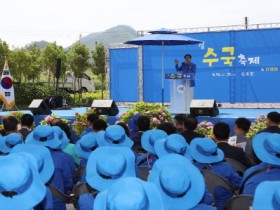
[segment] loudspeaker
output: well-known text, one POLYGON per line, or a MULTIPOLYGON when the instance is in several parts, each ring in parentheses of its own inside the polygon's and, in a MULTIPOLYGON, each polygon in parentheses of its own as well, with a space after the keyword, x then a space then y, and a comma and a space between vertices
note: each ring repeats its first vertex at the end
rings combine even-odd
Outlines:
POLYGON ((114 101, 112 100, 94 100, 91 107, 95 109, 97 114, 101 115, 105 115, 114 116, 118 114, 119 112, 118 108, 114 101))
POLYGON ((58 79, 60 77, 61 63, 61 58, 57 58, 56 71, 55 77, 58 79))
POLYGON ((211 99, 212 100, 192 100, 190 106, 190 113, 195 116, 217 116, 219 113, 218 107, 217 106, 216 101, 211 99))
POLYGON ((50 115, 52 113, 49 107, 45 101, 46 100, 40 99, 34 99, 31 103, 28 108, 29 108, 29 109, 32 113, 34 115, 50 115))
POLYGON ((63 107, 63 97, 61 96, 49 96, 47 100, 47 105, 48 105, 50 109, 54 109, 63 107))

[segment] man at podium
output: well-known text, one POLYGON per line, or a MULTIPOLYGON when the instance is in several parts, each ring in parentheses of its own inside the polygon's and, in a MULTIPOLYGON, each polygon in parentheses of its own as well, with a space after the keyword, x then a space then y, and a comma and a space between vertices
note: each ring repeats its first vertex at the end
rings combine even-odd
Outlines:
MULTIPOLYGON (((178 63, 179 63, 177 59, 175 59, 175 66, 176 70, 183 74, 193 74, 193 76, 189 79, 188 84, 189 82, 189 87, 187 91, 188 104, 189 102, 190 103, 193 98, 194 89, 195 83, 195 78, 194 78, 196 71, 196 64, 192 63, 191 60, 192 56, 190 54, 186 54, 184 57, 185 61, 183 62, 182 63, 180 67, 179 67, 178 63)), ((189 108, 189 104, 188 105, 188 110, 189 108)))
MULTIPOLYGON (((185 73, 190 74, 190 73, 195 75, 196 71, 196 64, 192 63, 191 60, 192 56, 189 54, 187 54, 184 56, 185 62, 182 62, 181 66, 179 67, 178 63, 179 63, 177 59, 175 59, 175 67, 177 71, 181 71, 181 73, 185 73)), ((193 79, 190 80, 190 86, 192 89, 195 85, 195 81, 193 76, 193 79)))

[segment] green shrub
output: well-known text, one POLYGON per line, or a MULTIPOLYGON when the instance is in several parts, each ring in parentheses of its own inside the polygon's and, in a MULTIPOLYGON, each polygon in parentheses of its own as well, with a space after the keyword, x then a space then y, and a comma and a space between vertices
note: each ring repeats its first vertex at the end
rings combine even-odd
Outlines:
MULTIPOLYGON (((90 107, 92 104, 93 100, 98 99, 102 99, 101 95, 101 91, 97 91, 93 93, 83 93, 82 95, 76 94, 71 94, 71 101, 75 104, 79 104, 79 106, 85 106, 90 107), (81 96, 83 97, 80 97, 81 96)), ((109 94, 108 91, 104 91, 103 94, 103 99, 107 99, 109 94)))
MULTIPOLYGON (((30 103, 31 103, 33 99, 44 99, 48 97, 49 96, 56 95, 56 88, 53 86, 48 86, 44 84, 43 84, 21 83, 23 84, 14 84, 15 98, 15 100, 17 107, 22 108, 27 108, 30 103)), ((60 89, 58 89, 58 91, 57 95, 61 95, 65 99, 68 101, 71 100, 70 95, 69 93, 64 90, 60 89)))

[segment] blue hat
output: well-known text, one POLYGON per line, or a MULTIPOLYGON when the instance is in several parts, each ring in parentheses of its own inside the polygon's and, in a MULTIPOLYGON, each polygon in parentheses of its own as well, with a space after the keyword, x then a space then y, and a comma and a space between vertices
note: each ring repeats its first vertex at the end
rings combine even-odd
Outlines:
POLYGON ((133 146, 133 142, 126 134, 124 128, 118 125, 111 125, 107 127, 105 131, 99 131, 97 134, 97 142, 99 146, 112 146, 116 147, 123 146, 131 148, 133 146))
POLYGON ((88 159, 91 152, 95 150, 98 146, 96 138, 97 133, 91 132, 81 137, 81 139, 76 142, 75 147, 75 153, 76 153, 78 157, 86 159, 88 159))
POLYGON ((149 152, 153 154, 155 154, 155 150, 154 148, 155 142, 161 139, 165 139, 168 136, 166 132, 162 130, 156 129, 154 130, 150 130, 146 131, 142 134, 141 141, 142 148, 149 152))
POLYGON ((274 165, 280 165, 280 155, 279 157, 280 151, 280 134, 274 133, 263 132, 258 134, 254 137, 252 142, 254 151, 259 159, 263 162, 274 165))
POLYGON ((26 138, 25 143, 30 143, 42 145, 53 149, 59 148, 61 144, 61 142, 58 138, 54 133, 54 131, 51 126, 43 125, 38 125, 26 138))
POLYGON ((2 172, 0 178, 0 209, 7 210, 13 209, 30 210, 35 206, 42 201, 45 196, 46 192, 46 188, 44 184, 41 180, 38 171, 34 158, 26 153, 19 153, 0 157, 0 171, 2 172))
POLYGON ((191 157, 195 160, 200 163, 214 163, 222 161, 224 159, 224 155, 223 151, 219 149, 216 143, 210 138, 196 138, 191 141, 190 148, 191 157))
POLYGON ((161 198, 160 194, 156 186, 152 183, 146 182, 134 177, 128 177, 120 180, 113 184, 109 189, 98 194, 94 202, 94 208, 92 209, 99 210, 144 210, 142 209, 149 210, 164 210, 164 207, 161 198))
POLYGON ((16 145, 11 151, 10 154, 22 152, 25 152, 31 155, 35 158, 41 179, 43 183, 47 183, 49 181, 52 176, 54 172, 54 164, 51 155, 50 151, 45 147, 41 145, 29 144, 18 144, 20 145, 16 145))
POLYGON ((191 163, 189 159, 181 155, 175 154, 170 154, 162 157, 156 161, 148 177, 148 182, 155 183, 159 190, 166 210, 180 210, 191 209, 199 203, 203 197, 205 192, 205 184, 204 179, 202 175, 198 169, 191 163))
POLYGON ((273 210, 280 209, 280 181, 262 181, 257 187, 254 196, 253 205, 253 209, 256 210, 273 210))
POLYGON ((15 145, 23 143, 23 139, 21 135, 17 133, 11 133, 6 136, 4 136, 0 142, 0 151, 5 154, 10 152, 10 151, 15 145))
POLYGON ((154 147, 156 155, 160 158, 161 157, 168 154, 173 154, 173 153, 182 155, 188 158, 189 159, 191 159, 190 155, 189 146, 185 139, 182 135, 178 134, 172 134, 167 137, 168 138, 162 139, 161 139, 155 142, 155 146, 154 147))
POLYGON ((57 135, 57 138, 61 141, 61 145, 57 148, 59 149, 63 149, 69 144, 69 140, 65 132, 58 126, 52 126, 52 128, 54 131, 55 135, 57 135))
POLYGON ((91 187, 99 191, 106 190, 114 183, 118 180, 122 178, 131 176, 134 177, 136 176, 135 161, 135 156, 131 149, 124 147, 112 147, 102 146, 104 147, 99 147, 92 152, 89 157, 86 168, 86 180, 91 187))

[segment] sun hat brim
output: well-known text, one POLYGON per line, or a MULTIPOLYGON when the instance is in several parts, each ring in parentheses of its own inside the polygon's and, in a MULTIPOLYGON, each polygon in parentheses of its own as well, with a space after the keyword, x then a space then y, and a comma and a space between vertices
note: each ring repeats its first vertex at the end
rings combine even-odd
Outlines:
POLYGON ((122 146, 130 148, 132 147, 134 143, 129 137, 125 135, 125 137, 124 141, 121 142, 117 144, 115 144, 110 141, 106 140, 105 135, 105 131, 99 131, 97 134, 96 138, 97 140, 97 144, 100 146, 107 146, 118 147, 122 146))
POLYGON ((18 153, 21 152, 25 152, 31 155, 37 160, 42 158, 43 160, 43 167, 39 169, 39 173, 42 181, 43 183, 47 183, 51 178, 53 176, 54 170, 55 169, 51 154, 49 150, 45 147, 41 145, 31 144, 18 144, 20 145, 16 145, 11 151, 10 154, 18 153))
POLYGON ((184 209, 190 209, 197 205, 201 200, 204 195, 205 189, 205 184, 204 179, 202 175, 198 169, 185 157, 181 155, 175 154, 171 154, 162 157, 156 161, 148 177, 148 182, 155 183, 158 188, 161 194, 162 199, 166 209, 182 209, 182 206, 184 206, 184 209), (170 165, 175 166, 188 172, 188 174, 182 174, 182 175, 187 175, 190 180, 191 184, 191 188, 187 192, 185 195, 178 197, 172 197, 166 194, 164 189, 163 189, 161 184, 160 177, 162 171, 165 167, 170 165))
MULTIPOLYGON (((265 182, 261 182, 257 187, 254 196, 253 205, 253 209, 259 209, 272 210, 276 209, 274 205, 273 207, 273 200, 274 194, 280 187, 280 182, 278 181, 263 181, 265 182)), ((280 203, 278 203, 278 208, 280 207, 280 203)))
POLYGON ((81 137, 81 139, 76 142, 75 147, 75 152, 79 158, 88 159, 92 151, 86 151, 82 148, 81 144, 86 141, 87 142, 89 146, 94 147, 94 146, 98 146, 96 138, 96 133, 91 132, 81 137))
POLYGON ((279 142, 280 140, 280 134, 271 133, 265 132, 263 132, 258 134, 253 138, 252 143, 254 151, 257 157, 263 162, 274 165, 280 165, 280 158, 275 155, 271 154, 270 152, 266 150, 265 145, 264 145, 267 140, 267 137, 268 139, 270 135, 279 135, 279 142))
MULTIPOLYGON (((35 206, 42 201, 46 194, 46 187, 41 180, 38 171, 37 166, 36 166, 29 161, 27 157, 30 156, 28 153, 20 153, 16 154, 10 155, 1 158, 3 162, 0 164, 4 164, 6 161, 10 161, 4 158, 12 158, 17 161, 18 164, 26 164, 27 161, 30 168, 31 176, 31 178, 29 188, 25 191, 17 195, 15 195, 11 198, 12 197, 5 197, 4 195, 0 194, 0 209, 19 209, 20 205, 20 209, 27 210, 31 209, 35 206)), ((6 174, 2 172, 1 176, 4 180, 6 175, 6 174)), ((6 177, 7 180, 10 177, 6 177)))
POLYGON ((149 130, 144 132, 141 137, 141 144, 143 149, 150 153, 155 154, 155 150, 154 145, 151 144, 150 139, 152 136, 153 135, 157 137, 156 141, 154 143, 159 140, 161 139, 165 139, 168 136, 166 132, 162 130, 156 129, 154 130, 149 130))
MULTIPOLYGON (((87 164, 86 169, 86 180, 91 187, 99 191, 105 190, 109 188, 112 184, 116 182, 118 179, 131 176, 133 177, 136 176, 135 160, 135 156, 131 149, 130 149, 126 147, 115 147, 101 146, 103 147, 99 147, 90 154, 87 164), (107 179, 103 177, 98 173, 97 166, 98 159, 101 158, 110 156, 114 156, 118 153, 124 155, 126 162, 126 167, 122 174, 118 178, 112 179, 107 179)), ((110 166, 114 168, 114 165, 110 166)))
POLYGON ((214 163, 222 161, 224 158, 224 153, 221 149, 217 148, 217 151, 215 155, 208 155, 210 156, 205 155, 198 151, 197 147, 199 146, 197 145, 201 145, 207 142, 204 142, 208 140, 214 141, 212 139, 206 138, 196 138, 194 139, 193 139, 190 145, 190 151, 191 157, 195 160, 200 163, 214 163))
POLYGON ((106 210, 108 209, 107 204, 108 198, 107 200, 108 193, 110 190, 114 190, 116 188, 112 188, 116 185, 121 186, 125 185, 128 181, 132 181, 141 184, 145 192, 146 196, 148 200, 148 208, 145 210, 163 210, 164 208, 161 198, 160 194, 156 186, 152 183, 146 182, 137 178, 133 177, 128 177, 118 181, 110 188, 98 194, 94 202, 94 208, 92 209, 102 210, 106 210))

